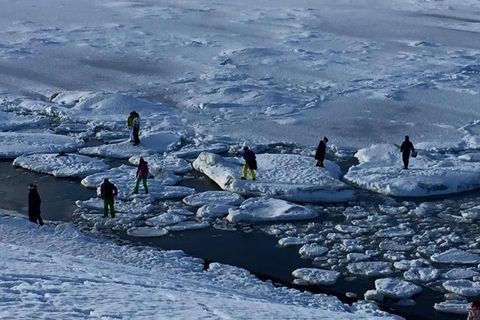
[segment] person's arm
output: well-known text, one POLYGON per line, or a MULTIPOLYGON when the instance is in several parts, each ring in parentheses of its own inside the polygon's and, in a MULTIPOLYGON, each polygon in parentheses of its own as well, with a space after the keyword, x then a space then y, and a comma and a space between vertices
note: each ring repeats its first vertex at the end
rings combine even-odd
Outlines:
POLYGON ((113 186, 114 196, 117 196, 118 194, 118 190, 116 186, 113 186))
POLYGON ((412 153, 415 153, 415 149, 413 143, 411 143, 411 149, 412 153))

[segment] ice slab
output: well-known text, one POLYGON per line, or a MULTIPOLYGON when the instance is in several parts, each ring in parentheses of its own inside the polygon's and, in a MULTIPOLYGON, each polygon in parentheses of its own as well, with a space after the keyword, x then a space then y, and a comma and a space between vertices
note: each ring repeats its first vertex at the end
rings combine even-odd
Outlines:
POLYGON ((339 166, 330 161, 326 161, 326 168, 316 167, 314 159, 309 157, 289 154, 261 154, 257 155, 258 168, 256 181, 240 180, 243 162, 236 158, 224 158, 218 155, 203 152, 194 162, 193 166, 196 170, 205 174, 219 185, 224 190, 238 193, 247 196, 258 196, 265 195, 290 201, 309 202, 327 202, 346 201, 354 198, 354 193, 352 189, 339 180, 340 172, 339 166))
POLYGON ((328 252, 328 248, 315 243, 307 243, 309 244, 305 244, 299 249, 299 253, 302 257, 313 258, 321 256, 328 252))
POLYGON ((12 132, 0 132, 0 158, 15 158, 24 154, 47 153, 70 152, 76 151, 79 147, 83 146, 84 142, 80 140, 67 136, 48 133, 34 133, 12 132))
POLYGON ((285 201, 279 199, 259 197, 260 198, 251 198, 243 202, 238 209, 230 209, 227 218, 228 221, 234 223, 242 221, 250 222, 273 221, 301 220, 314 218, 318 216, 318 213, 309 208, 285 201))
POLYGON ((344 179, 369 190, 389 195, 403 197, 422 197, 457 193, 475 189, 480 187, 480 162, 467 162, 453 155, 435 155, 422 152, 415 158, 410 161, 411 165, 408 170, 402 170, 401 154, 397 146, 389 144, 379 144, 358 151, 355 155, 359 160, 361 164, 351 167, 344 179))
POLYGON ((404 280, 393 278, 384 278, 375 280, 375 286, 377 291, 382 293, 386 297, 397 299, 403 299, 412 297, 412 296, 421 292, 422 288, 419 286, 404 280))
POLYGON ((127 230, 127 234, 131 236, 138 237, 160 237, 168 234, 169 233, 167 229, 163 228, 145 227, 135 227, 127 230))
POLYGON ((371 276, 375 277, 376 276, 382 276, 387 275, 393 273, 390 262, 380 261, 375 261, 371 262, 356 262, 347 264, 347 269, 351 274, 360 275, 371 276))
POLYGON ((480 296, 480 283, 468 280, 462 279, 460 280, 448 280, 446 281, 442 284, 445 289, 453 293, 459 294, 459 295, 467 297, 476 297, 480 296))
POLYGON ((467 301, 457 300, 447 300, 442 302, 434 304, 434 309, 440 312, 452 314, 457 314, 466 315, 468 312, 469 303, 467 301))
MULTIPOLYGON (((114 206, 116 212, 124 213, 137 214, 148 213, 153 212, 156 208, 153 204, 152 206, 150 199, 146 199, 136 198, 135 200, 129 201, 116 200, 114 206)), ((93 198, 83 201, 77 200, 76 204, 79 208, 83 208, 92 210, 101 211, 103 212, 104 205, 102 199, 98 198, 93 198)))
POLYGON ((80 149, 79 152, 86 155, 99 156, 118 159, 127 159, 137 155, 145 155, 170 151, 176 148, 180 142, 181 136, 177 134, 169 132, 157 132, 153 133, 149 133, 140 137, 141 143, 135 147, 131 142, 127 141, 118 143, 106 144, 94 147, 88 147, 80 149))
POLYGON ((217 205, 216 204, 212 204, 208 205, 204 205, 197 209, 196 216, 200 218, 206 219, 210 219, 223 217, 227 215, 229 210, 234 208, 234 206, 227 205, 221 204, 217 205))
POLYGON ((476 264, 480 263, 480 255, 473 253, 453 248, 444 252, 431 255, 431 260, 438 263, 455 264, 476 264))
POLYGON ((304 283, 311 285, 334 285, 337 281, 340 275, 340 273, 336 271, 328 270, 313 268, 301 268, 293 271, 292 274, 295 278, 300 279, 304 283))
POLYGON ((165 227, 171 225, 177 224, 184 221, 188 220, 188 217, 184 215, 181 215, 173 213, 168 212, 157 216, 147 219, 145 223, 149 226, 158 228, 165 227))
POLYGON ((442 278, 452 280, 467 279, 471 279, 471 278, 480 276, 480 272, 470 269, 460 268, 456 268, 450 270, 442 275, 442 278))
POLYGON ((110 167, 102 160, 82 155, 68 153, 62 156, 58 154, 41 154, 23 155, 18 157, 13 161, 13 165, 19 167, 41 173, 49 174, 58 177, 78 177, 82 178, 92 174, 107 170, 110 167))
POLYGON ((214 153, 220 153, 225 152, 229 150, 229 146, 225 144, 219 143, 215 143, 217 144, 185 147, 179 150, 172 153, 175 156, 181 158, 195 158, 203 152, 214 153))
POLYGON ((298 237, 286 237, 278 240, 278 244, 283 247, 293 246, 302 245, 303 245, 308 242, 307 241, 306 239, 298 237))
POLYGON ((195 230, 207 228, 211 225, 208 222, 204 221, 200 222, 194 221, 186 221, 173 225, 167 226, 166 229, 171 232, 177 232, 191 230, 195 230))
POLYGON ((183 199, 183 202, 189 206, 198 207, 205 205, 210 205, 214 204, 217 205, 221 205, 238 206, 244 201, 243 197, 235 193, 224 191, 207 191, 205 192, 197 193, 187 197, 183 199))
POLYGON ((46 127, 50 124, 50 120, 44 117, 40 116, 20 115, 10 112, 5 112, 0 110, 0 131, 11 131, 32 128, 42 127, 46 127))
POLYGON ((410 281, 417 282, 423 282, 425 283, 430 282, 435 280, 439 277, 440 273, 441 272, 437 269, 432 267, 427 267, 423 268, 412 268, 409 270, 405 271, 403 275, 405 279, 410 281))
MULTIPOLYGON (((182 174, 191 171, 193 169, 190 163, 183 159, 170 156, 165 157, 158 155, 147 155, 143 156, 144 160, 148 162, 148 165, 151 173, 156 177, 161 177, 162 172, 169 171, 173 172, 175 174, 182 174)), ((129 162, 136 166, 139 163, 140 155, 137 155, 129 158, 129 162)))

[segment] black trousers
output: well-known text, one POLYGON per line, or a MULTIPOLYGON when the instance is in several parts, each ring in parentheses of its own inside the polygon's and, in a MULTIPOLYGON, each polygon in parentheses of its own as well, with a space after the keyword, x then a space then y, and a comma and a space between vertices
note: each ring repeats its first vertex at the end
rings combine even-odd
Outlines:
POLYGON ((41 214, 29 214, 29 220, 34 223, 38 224, 42 226, 44 223, 43 224, 43 220, 40 215, 41 214))
POLYGON ((133 140, 135 144, 141 143, 140 142, 139 135, 139 132, 140 128, 138 127, 133 127, 133 140))

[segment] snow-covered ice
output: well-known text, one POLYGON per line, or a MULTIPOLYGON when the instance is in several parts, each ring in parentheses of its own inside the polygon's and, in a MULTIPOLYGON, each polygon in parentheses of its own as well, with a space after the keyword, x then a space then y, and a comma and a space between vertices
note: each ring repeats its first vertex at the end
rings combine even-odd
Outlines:
POLYGON ((305 283, 311 285, 334 285, 337 281, 340 275, 340 273, 336 271, 319 269, 315 268, 301 268, 293 271, 292 274, 296 279, 302 281, 296 283, 301 284, 305 283))
POLYGON ((206 204, 197 209, 196 216, 200 218, 207 219, 218 218, 226 216, 228 214, 229 210, 234 208, 234 206, 223 204, 206 204))
MULTIPOLYGON (((128 201, 116 200, 114 206, 116 212, 125 213, 137 214, 153 212, 157 208, 151 203, 150 199, 135 198, 134 200, 128 201)), ((77 199, 76 204, 79 208, 83 208, 103 212, 104 205, 102 199, 98 198, 93 198, 83 201, 77 199)))
POLYGON ((204 191, 206 192, 197 193, 190 196, 184 198, 183 202, 189 206, 198 207, 205 205, 223 205, 238 206, 244 201, 243 197, 235 193, 223 191, 204 191))
POLYGON ((238 209, 229 209, 227 220, 233 223, 242 221, 249 222, 278 221, 298 220, 309 219, 317 217, 319 214, 312 209, 280 199, 259 197, 257 198, 250 198, 242 203, 238 209))
MULTIPOLYGON (((147 161, 149 168, 150 172, 156 177, 161 177, 162 173, 166 171, 170 171, 176 174, 182 174, 191 171, 193 169, 190 163, 183 159, 171 156, 164 157, 157 155, 147 155, 142 157, 147 161)), ((138 165, 141 155, 137 155, 129 158, 129 162, 134 165, 138 165)))
POLYGON ((372 276, 372 277, 389 275, 389 274, 393 273, 390 262, 380 261, 367 261, 365 262, 356 262, 347 264, 347 269, 351 274, 358 275, 372 276))
POLYGON ((432 267, 425 267, 423 268, 412 268, 409 270, 405 271, 403 275, 405 279, 414 282, 424 282, 424 283, 433 281, 437 279, 440 275, 440 270, 437 269, 432 267))
POLYGON ((431 256, 431 260, 438 263, 453 264, 480 264, 480 255, 473 253, 461 250, 454 248, 448 250, 441 253, 436 253, 431 256))
POLYGON ((480 187, 480 162, 467 162, 454 156, 434 156, 420 151, 418 157, 410 160, 409 170, 403 170, 401 156, 398 146, 390 144, 380 144, 359 150, 355 155, 359 160, 359 165, 351 167, 344 178, 349 181, 367 189, 389 195, 405 197, 416 197, 440 195, 469 191, 480 187))
POLYGON ((419 286, 404 280, 393 278, 383 278, 375 280, 375 284, 376 290, 382 294, 386 297, 392 298, 399 299, 409 298, 416 294, 420 293, 423 289, 419 286))
POLYGON ((467 297, 480 297, 480 283, 463 279, 459 280, 448 280, 443 282, 442 284, 445 289, 453 293, 459 294, 459 295, 467 297))
POLYGON ((284 199, 289 201, 308 202, 330 202, 351 200, 354 196, 353 190, 345 184, 339 180, 340 170, 338 165, 326 160, 326 168, 315 167, 315 160, 309 157, 290 154, 257 154, 257 181, 240 180, 243 162, 236 158, 224 158, 218 155, 210 153, 201 153, 193 163, 193 167, 198 171, 203 173, 216 182, 222 189, 248 196, 257 196, 264 195, 284 199))
POLYGON ((12 132, 0 132, 0 158, 15 158, 24 154, 46 153, 71 152, 75 151, 85 143, 80 140, 67 136, 48 133, 34 133, 12 132))
POLYGON ((302 257, 313 258, 324 255, 327 251, 328 253, 328 248, 324 246, 314 243, 307 243, 309 244, 305 244, 300 247, 299 252, 299 253, 302 257))
POLYGON ((39 154, 23 155, 18 157, 13 161, 13 165, 37 172, 49 174, 58 177, 77 177, 82 178, 92 174, 107 170, 110 167, 102 160, 82 155, 67 153, 63 155, 48 153, 50 154, 39 154))

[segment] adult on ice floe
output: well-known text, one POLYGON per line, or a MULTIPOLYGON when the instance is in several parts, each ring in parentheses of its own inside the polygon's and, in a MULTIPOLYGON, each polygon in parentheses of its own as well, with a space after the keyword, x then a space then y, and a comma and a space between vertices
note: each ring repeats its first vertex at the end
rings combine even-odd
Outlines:
POLYGON ((480 320, 480 300, 475 300, 470 304, 469 309, 468 316, 467 320, 480 320))
POLYGON ((104 203, 104 218, 108 217, 108 210, 110 207, 110 213, 112 218, 115 218, 114 199, 114 197, 118 194, 118 190, 116 186, 110 182, 106 177, 100 187, 101 191, 101 198, 103 199, 104 203))
POLYGON ((133 133, 133 119, 134 121, 136 111, 132 111, 131 113, 130 111, 129 117, 127 119, 127 127, 129 128, 130 134, 130 142, 134 142, 133 133))
POLYGON ((140 144, 139 134, 140 132, 140 118, 139 114, 135 111, 133 111, 134 113, 132 121, 133 132, 132 130, 133 136, 133 145, 137 145, 140 144))
POLYGON ((142 181, 144 189, 145 194, 148 194, 147 178, 149 173, 148 163, 142 158, 144 157, 140 157, 139 163, 137 168, 136 177, 137 177, 136 184, 134 189, 134 193, 138 193, 139 187, 140 182, 142 181))
POLYGON ((29 220, 34 223, 36 223, 42 226, 44 223, 43 224, 43 219, 41 217, 41 199, 37 189, 37 186, 31 183, 28 187, 29 192, 28 197, 28 210, 29 220))
POLYGON ((326 153, 326 143, 328 142, 328 138, 324 136, 320 141, 315 154, 315 158, 317 161, 316 166, 320 167, 324 167, 324 161, 326 153))
POLYGON ((416 157, 416 153, 413 144, 410 140, 408 135, 407 135, 404 140, 400 147, 400 151, 402 154, 402 158, 404 166, 405 171, 406 170, 408 169, 409 161, 410 156, 415 157, 416 157))
POLYGON ((242 171, 242 175, 241 179, 246 181, 247 175, 247 170, 249 170, 252 177, 252 180, 256 181, 256 175, 255 170, 257 170, 257 164, 256 157, 255 153, 246 146, 243 149, 243 159, 245 160, 245 164, 243 166, 242 171))

